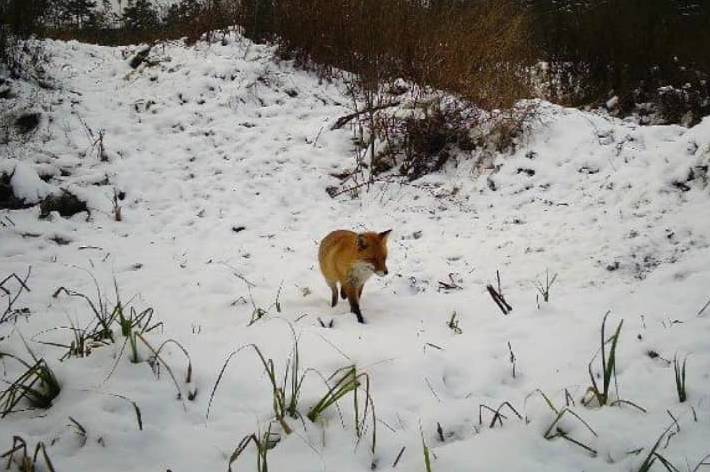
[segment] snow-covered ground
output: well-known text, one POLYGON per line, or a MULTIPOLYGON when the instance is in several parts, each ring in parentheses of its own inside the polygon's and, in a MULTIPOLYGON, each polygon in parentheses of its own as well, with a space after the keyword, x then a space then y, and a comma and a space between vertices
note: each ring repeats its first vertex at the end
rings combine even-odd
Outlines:
MULTIPOLYGON (((422 438, 430 449, 433 471, 636 471, 673 420, 657 451, 683 471, 692 470, 710 448, 710 308, 697 315, 710 297, 710 118, 691 129, 674 126, 641 127, 607 117, 542 103, 531 132, 513 156, 497 156, 494 169, 479 171, 465 161, 410 184, 377 184, 354 199, 345 194, 332 199, 324 190, 355 162, 351 130, 330 130, 336 119, 350 112, 343 87, 274 60, 271 49, 234 39, 226 44, 164 45, 152 51, 159 64, 132 70, 125 59, 133 49, 48 42, 60 88, 52 92, 17 82, 10 84, 17 98, 0 101, 5 125, 27 110, 42 112, 40 127, 27 137, 11 133, 1 152, 0 173, 12 174, 15 191, 33 202, 62 187, 87 200, 91 214, 39 219, 40 207, 0 211, 0 280, 11 273, 31 274, 16 307, 31 311, 0 326, 0 351, 30 360, 27 346, 51 367, 63 389, 49 409, 19 411, 0 419, 0 450, 10 449, 13 435, 22 436, 31 448, 43 441, 56 470, 223 470, 244 435, 266 432, 274 417, 272 389, 256 351, 245 347, 230 360, 212 398, 212 389, 229 354, 252 342, 274 363, 280 379, 292 354, 292 327, 298 339, 300 367, 306 374, 298 407, 303 419, 285 418, 293 433, 271 424, 281 441, 267 453, 271 471, 354 471, 391 469, 401 451, 395 470, 425 471, 422 438), (318 240, 334 228, 392 230, 387 276, 367 282, 361 307, 368 324, 359 324, 343 302, 333 309, 316 261, 318 240), (177 345, 168 343, 160 355, 174 373, 181 399, 165 365, 156 374, 149 362, 151 351, 138 341, 140 362, 134 363, 116 325, 116 343, 94 348, 88 357, 61 359, 67 349, 45 343, 69 344, 73 334, 63 326, 89 326, 95 318, 85 300, 54 293, 62 286, 97 298, 92 276, 113 308, 115 279, 122 301, 140 312, 151 306, 162 326, 143 335, 154 349, 170 338, 179 342, 191 356, 192 380, 185 384, 187 361, 177 345), (349 364, 368 374, 377 420, 375 453, 371 452, 372 424, 357 441, 351 393, 314 424, 305 415, 328 390, 322 378, 349 364), (602 318, 609 311, 607 337, 623 319, 616 355, 618 391, 612 386, 612 398, 633 402, 601 407, 581 405, 590 383, 588 365, 599 349, 602 318), (559 412, 567 404, 590 428, 566 413, 558 427, 583 447, 561 437, 544 438, 556 415, 536 390, 544 391, 559 412), (677 401, 672 359, 687 359, 687 402, 677 401), (503 315, 486 291, 498 271, 511 314, 503 315), (548 303, 542 301, 534 284, 558 273, 548 303), (524 418, 504 408, 502 423, 490 427, 493 415, 480 405, 495 409, 508 401, 524 418), (122 222, 114 221, 114 189, 120 197, 122 222), (141 411, 141 431, 132 404, 116 395, 131 399, 141 411), (95 142, 103 130, 104 162, 95 142), (446 325, 455 311, 460 333, 446 325), (264 315, 250 325, 254 312, 264 315)), ((10 383, 21 373, 20 364, 5 356, 2 377, 10 383)), ((250 446, 236 464, 238 470, 255 470, 256 452, 250 446)), ((358 395, 361 415, 365 384, 358 395)), ((15 294, 16 280, 4 285, 15 294)))

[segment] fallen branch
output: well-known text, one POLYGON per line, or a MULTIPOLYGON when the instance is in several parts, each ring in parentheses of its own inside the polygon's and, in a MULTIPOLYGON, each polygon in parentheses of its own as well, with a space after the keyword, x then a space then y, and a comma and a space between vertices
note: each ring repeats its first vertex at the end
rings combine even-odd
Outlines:
POLYGON ((498 306, 501 310, 504 315, 509 314, 512 310, 512 308, 503 297, 491 284, 486 287, 493 300, 498 306))
POLYGON ((370 108, 352 113, 341 117, 331 126, 331 130, 336 130, 341 128, 351 121, 353 119, 363 114, 373 112, 392 107, 398 106, 401 102, 395 101, 370 108))
POLYGON ((329 187, 325 190, 331 198, 334 198, 345 193, 347 193, 369 185, 374 182, 367 181, 338 191, 336 187, 329 187))
POLYGON ((454 274, 453 273, 449 273, 448 275, 450 282, 438 281, 439 287, 438 286, 438 291, 443 290, 461 290, 463 287, 458 284, 454 279, 454 274))

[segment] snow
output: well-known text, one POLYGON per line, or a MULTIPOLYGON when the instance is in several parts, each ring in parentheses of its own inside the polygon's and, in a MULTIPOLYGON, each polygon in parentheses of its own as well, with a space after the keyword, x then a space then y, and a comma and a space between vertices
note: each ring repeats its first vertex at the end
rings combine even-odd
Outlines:
POLYGON ((12 176, 10 182, 14 195, 28 203, 37 203, 55 190, 50 185, 41 180, 37 172, 33 167, 22 161, 17 161, 11 172, 6 172, 12 176))
POLYGON ((608 100, 606 101, 605 105, 608 110, 612 110, 612 109, 616 108, 619 102, 619 97, 615 95, 608 100))
MULTIPOLYGON (((681 428, 658 451, 677 466, 694 465, 710 450, 710 312, 698 313, 710 297, 710 229, 707 169, 710 162, 710 117, 691 129, 674 126, 642 126, 601 115, 541 103, 531 130, 513 155, 495 155, 491 169, 482 169, 472 157, 410 184, 378 183, 355 199, 346 194, 331 200, 324 190, 355 163, 351 129, 330 130, 337 118, 350 112, 342 83, 322 80, 274 57, 274 50, 233 37, 225 43, 188 48, 172 43, 153 48, 154 65, 131 70, 125 59, 137 48, 106 48, 70 42, 47 42, 61 88, 53 91, 19 87, 18 102, 31 95, 44 103, 49 125, 36 131, 29 141, 12 141, 2 149, 2 166, 16 158, 13 189, 37 200, 52 188, 66 188, 87 201, 92 217, 37 219, 37 208, 0 212, 0 278, 32 268, 28 291, 16 302, 32 314, 0 325, 0 350, 29 359, 24 342, 53 369, 63 388, 50 409, 16 412, 0 420, 0 449, 10 449, 12 435, 21 435, 32 448, 42 440, 57 470, 211 470, 223 468, 244 435, 267 431, 274 415, 270 385, 254 349, 242 348, 227 365, 206 418, 211 393, 226 358, 244 345, 256 344, 281 376, 292 353, 292 327, 299 340, 300 364, 307 374, 299 404, 303 419, 285 418, 294 432, 288 436, 274 423, 282 441, 267 455, 272 470, 313 471, 389 469, 404 446, 396 471, 424 470, 422 436, 431 451, 433 471, 636 470, 674 416, 681 428), (153 348, 172 338, 185 347, 192 359, 192 382, 185 383, 186 359, 178 347, 168 343, 161 354, 176 376, 181 399, 164 365, 157 378, 147 361, 151 351, 139 342, 140 362, 134 365, 116 327, 117 343, 95 347, 88 357, 60 359, 67 350, 44 342, 69 344, 72 331, 57 327, 88 326, 95 318, 85 301, 54 292, 61 286, 96 297, 93 276, 108 302, 115 301, 114 278, 122 301, 140 311, 152 306, 162 327, 143 335, 153 348), (319 239, 337 228, 381 231, 391 228, 387 277, 369 279, 360 302, 367 325, 358 324, 343 300, 333 309, 316 260, 319 239), (375 457, 369 451, 371 429, 357 442, 350 395, 315 425, 304 416, 326 391, 322 378, 352 363, 369 375, 378 423, 375 457), (644 407, 646 414, 627 404, 597 408, 580 405, 590 383, 587 365, 599 349, 601 321, 608 310, 607 336, 624 320, 617 352, 618 397, 644 407), (563 438, 545 440, 544 434, 556 416, 536 390, 541 389, 560 410, 568 391, 575 404, 570 406, 596 433, 568 415, 559 423, 570 436, 598 452, 596 457, 563 438), (671 360, 688 356, 688 401, 678 403, 671 360), (490 298, 485 285, 496 284, 496 270, 513 313, 504 316, 490 298), (485 411, 479 425, 480 404, 495 408, 508 401, 524 418, 504 409, 503 425, 488 428, 493 415, 485 411), (533 284, 544 280, 546 270, 558 275, 546 304, 533 284), (100 160, 94 143, 101 129, 109 161, 100 160), (123 193, 120 222, 114 220, 114 191, 123 193), (143 430, 139 431, 132 405, 117 394, 136 402, 142 413, 143 430), (446 326, 456 311, 461 334, 446 326), (69 416, 86 428, 86 438, 78 433, 69 416), (256 307, 266 315, 250 324, 256 307), (513 378, 508 342, 516 358, 513 378), (461 288, 440 289, 440 280, 461 288), (48 185, 36 173, 53 177, 48 185)), ((253 470, 256 452, 250 446, 237 463, 237 470, 253 470)), ((21 373, 17 364, 5 359, 4 379, 12 381, 21 373)))

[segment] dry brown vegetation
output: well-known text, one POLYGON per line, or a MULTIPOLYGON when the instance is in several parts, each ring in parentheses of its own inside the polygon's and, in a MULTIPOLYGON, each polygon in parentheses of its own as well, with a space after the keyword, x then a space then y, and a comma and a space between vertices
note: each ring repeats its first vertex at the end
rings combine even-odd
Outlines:
POLYGON ((429 7, 407 0, 280 0, 273 12, 273 32, 286 54, 304 63, 309 61, 358 73, 364 83, 373 87, 385 81, 399 77, 457 94, 485 108, 508 107, 520 98, 531 96, 525 69, 536 57, 530 45, 530 29, 525 11, 516 2, 505 0, 486 0, 470 4, 429 7))

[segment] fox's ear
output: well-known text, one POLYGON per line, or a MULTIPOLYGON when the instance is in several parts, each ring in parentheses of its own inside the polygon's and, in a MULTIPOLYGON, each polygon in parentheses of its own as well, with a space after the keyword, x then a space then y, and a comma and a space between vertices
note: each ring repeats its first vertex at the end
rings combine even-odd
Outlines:
POLYGON ((393 229, 390 229, 380 233, 379 234, 380 239, 385 240, 387 239, 392 230, 393 229))
POLYGON ((367 244, 365 236, 362 234, 358 234, 357 237, 357 246, 359 250, 363 250, 367 248, 367 244))

